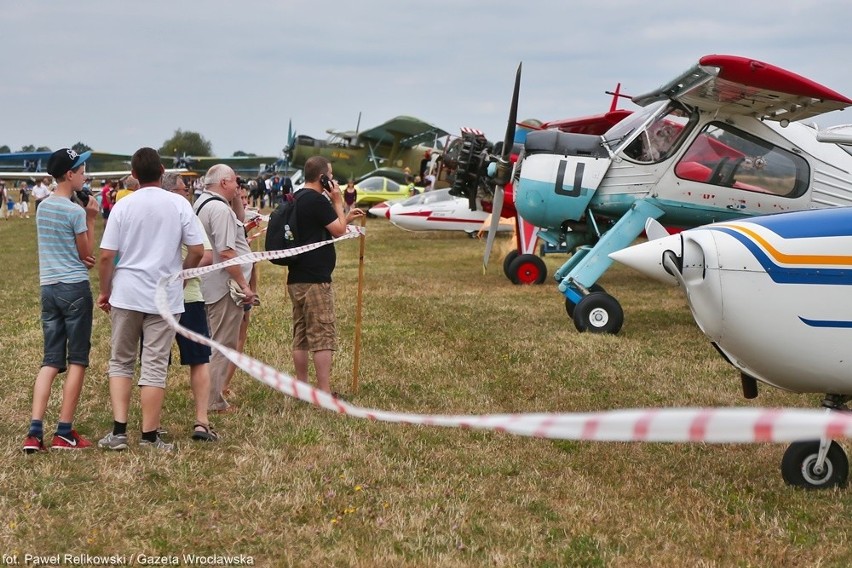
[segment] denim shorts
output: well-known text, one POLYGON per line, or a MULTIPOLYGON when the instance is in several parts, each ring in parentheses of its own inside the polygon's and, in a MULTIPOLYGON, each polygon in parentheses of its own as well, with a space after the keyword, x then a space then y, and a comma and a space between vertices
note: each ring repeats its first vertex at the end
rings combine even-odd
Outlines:
POLYGON ((57 368, 61 372, 66 371, 66 363, 88 366, 91 346, 91 337, 93 317, 93 300, 89 280, 73 283, 60 283, 41 286, 41 315, 44 338, 44 357, 42 365, 57 368))

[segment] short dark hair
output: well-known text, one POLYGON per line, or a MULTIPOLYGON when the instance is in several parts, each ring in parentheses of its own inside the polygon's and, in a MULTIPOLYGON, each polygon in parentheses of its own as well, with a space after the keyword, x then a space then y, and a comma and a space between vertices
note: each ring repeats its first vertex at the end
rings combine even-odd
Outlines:
POLYGON ((305 182, 318 182, 322 174, 327 174, 330 163, 328 159, 323 156, 312 156, 306 161, 304 169, 305 182))
POLYGON ((159 154, 155 149, 148 147, 144 147, 137 150, 133 155, 131 159, 131 168, 136 179, 142 184, 147 184, 160 181, 163 171, 163 166, 159 154))

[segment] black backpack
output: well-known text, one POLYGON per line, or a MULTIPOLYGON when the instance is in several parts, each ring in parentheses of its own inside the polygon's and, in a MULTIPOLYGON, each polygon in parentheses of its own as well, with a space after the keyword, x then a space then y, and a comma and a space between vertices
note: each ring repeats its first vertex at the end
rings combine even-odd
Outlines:
MULTIPOLYGON (((298 192, 292 199, 286 199, 270 214, 265 241, 265 251, 283 250, 295 247, 301 244, 296 228, 297 200, 304 190, 298 192)), ((282 258, 270 259, 273 264, 284 266, 291 266, 298 260, 296 255, 282 258)))

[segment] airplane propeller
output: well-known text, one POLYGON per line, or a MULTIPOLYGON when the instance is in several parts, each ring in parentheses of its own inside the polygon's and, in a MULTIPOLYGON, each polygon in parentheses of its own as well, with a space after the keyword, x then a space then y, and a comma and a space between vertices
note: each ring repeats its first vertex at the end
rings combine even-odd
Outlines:
POLYGON ((485 253, 483 259, 483 272, 486 270, 499 224, 504 201, 505 185, 510 181, 512 170, 511 155, 514 144, 517 117, 519 93, 522 68, 522 63, 520 63, 517 70, 511 106, 501 154, 496 164, 496 174, 494 178, 494 197, 492 203, 492 215, 486 241, 485 253))
POLYGON ((645 223, 645 232, 648 240, 651 241, 670 236, 670 234, 660 222, 652 218, 648 218, 645 223))

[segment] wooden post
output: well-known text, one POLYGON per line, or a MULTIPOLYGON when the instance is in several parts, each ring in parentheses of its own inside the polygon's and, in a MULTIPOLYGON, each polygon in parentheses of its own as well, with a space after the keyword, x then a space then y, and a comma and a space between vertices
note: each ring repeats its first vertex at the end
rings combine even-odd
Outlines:
MULTIPOLYGON (((362 305, 365 245, 365 233, 359 237, 360 243, 359 254, 358 283, 356 305, 355 335, 354 344, 353 374, 352 385, 353 394, 357 393, 358 389, 359 370, 360 360, 361 335, 362 305)), ((361 226, 366 227, 366 214, 361 219, 361 226)))

